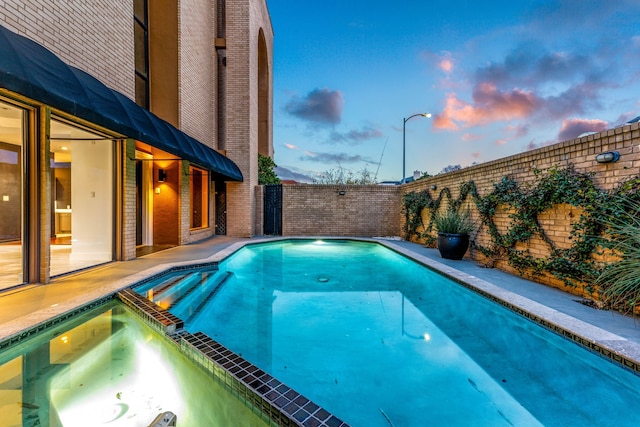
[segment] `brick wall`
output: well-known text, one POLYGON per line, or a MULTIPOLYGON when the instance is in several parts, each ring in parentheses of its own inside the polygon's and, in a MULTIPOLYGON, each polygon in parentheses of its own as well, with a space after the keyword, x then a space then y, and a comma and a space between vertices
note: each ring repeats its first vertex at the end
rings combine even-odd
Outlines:
POLYGON ((212 148, 218 148, 216 133, 216 107, 215 103, 216 93, 216 55, 214 43, 216 23, 215 2, 208 0, 181 0, 179 4, 178 42, 179 46, 178 70, 179 108, 179 125, 182 130, 212 148))
MULTIPOLYGON (((603 190, 613 189, 626 179, 637 176, 640 171, 640 131, 638 122, 596 134, 567 141, 561 143, 441 175, 421 180, 402 186, 403 193, 428 190, 435 199, 446 187, 450 190, 454 201, 458 198, 461 183, 474 181, 480 196, 484 196, 492 192, 495 184, 503 177, 510 176, 522 185, 533 184, 539 179, 534 175, 534 170, 546 171, 553 167, 561 169, 573 164, 577 172, 594 174, 593 180, 597 187, 603 190), (601 164, 596 162, 595 155, 608 151, 618 151, 621 159, 614 163, 601 164)), ((573 224, 580 218, 581 209, 567 204, 561 204, 553 207, 538 218, 542 227, 555 246, 560 249, 571 247, 570 231, 573 224)), ((535 237, 516 249, 528 249, 534 256, 543 258, 550 255, 550 248, 542 239, 535 237)), ((465 257, 514 273, 518 273, 504 260, 486 260, 479 251, 470 250, 465 257)), ((500 206, 494 218, 500 232, 505 233, 510 225, 509 206, 500 206)), ((478 243, 484 246, 491 240, 485 227, 470 237, 478 243)), ((534 279, 559 288, 565 288, 563 282, 556 278, 549 275, 534 279)), ((467 205, 477 219, 479 216, 469 197, 467 205)), ((404 217, 402 214, 398 225, 403 226, 404 217)))
MULTIPOLYGON (((224 84, 225 111, 224 115, 226 124, 224 147, 228 157, 236 163, 243 173, 244 183, 227 183, 227 234, 239 237, 248 237, 254 235, 256 202, 254 189, 258 181, 258 42, 261 28, 265 37, 269 65, 268 70, 272 73, 273 32, 265 0, 226 0, 226 80, 224 84)), ((273 94, 269 94, 270 101, 273 94)))
POLYGON ((136 213, 137 209, 136 204, 136 162, 135 158, 136 144, 134 139, 128 139, 124 141, 123 158, 123 179, 122 186, 123 190, 122 235, 122 260, 130 260, 136 258, 136 234, 137 224, 136 213))
POLYGON ((370 236, 395 236, 399 235, 398 219, 400 215, 400 194, 401 190, 399 186, 350 186, 298 184, 300 185, 283 185, 283 235, 370 236), (344 195, 339 194, 344 190, 344 195))
POLYGON ((49 49, 67 63, 83 70, 96 77, 110 87, 132 98, 135 96, 134 67, 133 4, 131 0, 125 1, 101 0, 70 1, 30 0, 2 0, 0 8, 0 22, 8 28, 35 41, 49 49))
MULTIPOLYGON (((534 173, 536 169, 544 172, 554 167, 561 169, 573 165, 578 173, 594 173, 593 182, 602 190, 614 189, 624 180, 637 176, 640 171, 640 130, 638 122, 600 133, 534 150, 399 186, 283 185, 283 235, 386 236, 401 236, 404 217, 402 210, 402 196, 409 192, 427 191, 436 199, 444 189, 449 189, 453 200, 458 200, 460 185, 473 180, 480 196, 486 196, 503 177, 510 176, 523 186, 532 185, 539 179, 534 173), (614 163, 600 164, 595 161, 596 155, 608 151, 618 151, 621 159, 614 163), (345 195, 338 195, 341 190, 345 191, 345 195)), ((558 204, 540 215, 538 220, 555 246, 560 249, 569 248, 573 243, 569 236, 572 226, 580 218, 581 208, 566 204, 558 204)), ((550 248, 540 237, 534 237, 516 249, 528 249, 533 256, 544 258, 550 256, 550 248)), ((515 274, 519 273, 504 260, 486 260, 478 250, 470 250, 466 257, 492 266, 515 274)), ((514 211, 508 206, 499 206, 494 219, 500 233, 506 233, 511 225, 509 214, 514 211)), ((550 275, 531 277, 540 282, 580 294, 584 292, 580 289, 566 288, 562 281, 550 275)), ((486 245, 490 240, 487 230, 481 227, 472 237, 479 244, 486 245)), ((476 219, 480 218, 472 200, 468 198, 466 204, 476 219)), ((429 212, 425 211, 422 216, 427 224, 429 212)), ((413 239, 424 244, 425 239, 413 239)), ((611 259, 597 255, 598 259, 611 259)))
POLYGON ((259 235, 263 234, 264 226, 264 185, 259 185, 255 187, 256 208, 255 219, 254 234, 259 235))

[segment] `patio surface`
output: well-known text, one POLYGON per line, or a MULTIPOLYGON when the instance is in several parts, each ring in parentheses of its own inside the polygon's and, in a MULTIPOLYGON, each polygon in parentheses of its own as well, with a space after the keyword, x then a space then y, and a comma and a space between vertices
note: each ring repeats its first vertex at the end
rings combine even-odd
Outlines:
MULTIPOLYGON (((187 264, 199 261, 219 261, 245 244, 271 240, 273 238, 260 238, 244 239, 219 236, 202 242, 154 253, 131 261, 110 263, 104 266, 58 278, 48 285, 31 286, 0 293, 0 340, 13 336, 24 330, 122 289, 145 278, 158 273, 173 265, 187 264)), ((380 241, 390 248, 409 256, 450 276, 544 318, 592 342, 615 350, 640 365, 640 322, 635 318, 614 312, 594 309, 579 302, 579 297, 493 269, 482 268, 470 260, 454 261, 442 259, 437 250, 405 241, 380 239, 363 239, 380 241)))

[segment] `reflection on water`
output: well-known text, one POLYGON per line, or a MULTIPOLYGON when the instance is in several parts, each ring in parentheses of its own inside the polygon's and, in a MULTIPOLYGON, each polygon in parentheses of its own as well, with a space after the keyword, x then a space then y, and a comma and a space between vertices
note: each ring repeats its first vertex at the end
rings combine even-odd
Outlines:
POLYGON ((0 354, 0 413, 2 426, 65 426, 148 426, 160 412, 171 411, 177 415, 179 425, 188 426, 238 425, 263 426, 264 422, 247 407, 230 394, 216 381, 193 364, 162 337, 136 319, 119 303, 113 302, 49 330, 0 354))

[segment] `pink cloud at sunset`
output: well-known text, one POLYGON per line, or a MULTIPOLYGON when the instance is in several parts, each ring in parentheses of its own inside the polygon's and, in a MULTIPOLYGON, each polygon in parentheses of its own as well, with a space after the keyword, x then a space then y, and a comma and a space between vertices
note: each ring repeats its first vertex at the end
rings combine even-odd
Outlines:
POLYGON ((477 85, 473 92, 473 104, 467 103, 459 99, 456 94, 448 94, 443 112, 435 117, 434 128, 448 130, 457 130, 461 127, 466 128, 498 121, 504 121, 524 118, 534 113, 539 107, 541 100, 531 92, 518 89, 513 89, 509 91, 501 91, 492 83, 485 82, 477 85))
POLYGON ((449 58, 445 58, 440 61, 438 65, 440 69, 446 73, 450 73, 453 71, 454 65, 453 61, 449 58))

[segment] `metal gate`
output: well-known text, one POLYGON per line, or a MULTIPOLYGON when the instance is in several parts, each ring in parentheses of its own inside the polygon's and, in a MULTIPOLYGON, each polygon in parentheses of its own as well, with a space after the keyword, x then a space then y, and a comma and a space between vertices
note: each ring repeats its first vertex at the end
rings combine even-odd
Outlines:
POLYGON ((226 186, 224 182, 215 181, 215 216, 216 214, 215 233, 217 235, 226 235, 226 225, 227 221, 226 210, 226 186))
POLYGON ((282 235, 282 185, 277 184, 273 185, 264 185, 264 235, 282 235))

